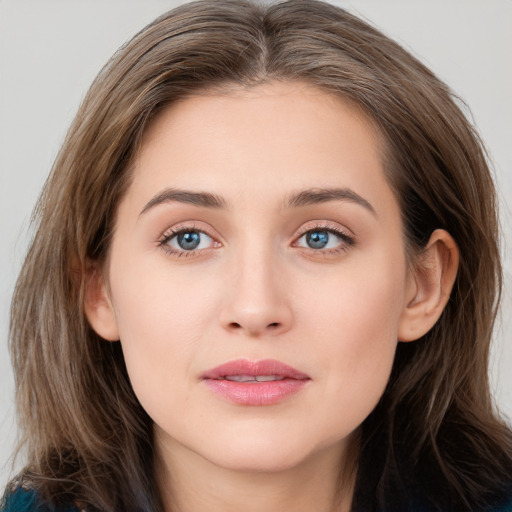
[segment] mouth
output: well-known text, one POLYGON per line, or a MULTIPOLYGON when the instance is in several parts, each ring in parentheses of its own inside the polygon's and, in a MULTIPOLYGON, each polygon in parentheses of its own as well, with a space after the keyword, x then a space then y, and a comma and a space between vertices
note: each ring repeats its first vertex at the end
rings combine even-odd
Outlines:
POLYGON ((253 362, 245 359, 239 359, 221 365, 208 371, 200 377, 209 390, 222 398, 235 404, 257 406, 275 404, 284 400, 301 391, 311 379, 308 375, 290 366, 275 360, 265 360, 253 362))
POLYGON ((258 375, 254 376, 250 375, 230 375, 232 376, 225 375, 227 376, 219 377, 218 381, 224 379, 229 381, 240 382, 263 382, 278 381, 283 380, 287 377, 276 375, 258 375))

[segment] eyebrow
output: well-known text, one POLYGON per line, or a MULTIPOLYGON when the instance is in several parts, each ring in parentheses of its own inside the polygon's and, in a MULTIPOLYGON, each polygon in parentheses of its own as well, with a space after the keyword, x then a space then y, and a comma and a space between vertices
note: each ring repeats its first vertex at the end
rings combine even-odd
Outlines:
POLYGON ((319 188, 317 189, 313 189, 305 190, 290 196, 285 203, 285 207, 290 208, 295 208, 318 204, 339 200, 353 202, 365 208, 375 216, 377 216, 377 213, 371 203, 349 188, 319 188))
POLYGON ((140 217, 142 215, 152 208, 163 203, 174 202, 178 202, 206 208, 223 209, 227 209, 227 203, 223 198, 215 194, 204 192, 197 192, 172 188, 168 188, 161 192, 155 196, 145 205, 140 214, 140 217))
MULTIPOLYGON (((332 201, 347 201, 355 203, 363 207, 376 216, 376 212, 371 203, 349 188, 316 188, 301 191, 293 194, 288 197, 284 204, 285 208, 296 208, 324 203, 332 201)), ((170 202, 178 202, 206 208, 221 209, 228 209, 228 204, 225 199, 218 195, 206 192, 198 192, 172 188, 168 188, 154 196, 144 207, 139 215, 141 216, 149 210, 158 205, 170 202)))

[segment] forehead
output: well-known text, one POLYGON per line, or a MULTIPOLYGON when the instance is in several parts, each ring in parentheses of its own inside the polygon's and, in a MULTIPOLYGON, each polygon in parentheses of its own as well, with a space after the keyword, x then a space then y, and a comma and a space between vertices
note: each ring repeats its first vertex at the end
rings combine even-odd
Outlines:
POLYGON ((383 141, 376 127, 359 106, 349 99, 303 82, 281 82, 273 81, 261 85, 248 87, 236 86, 227 86, 223 89, 207 90, 180 100, 164 108, 149 125, 144 134, 142 147, 144 149, 158 142, 170 129, 190 135, 192 131, 197 138, 204 136, 213 141, 217 138, 229 136, 243 128, 243 135, 257 140, 261 143, 280 145, 298 143, 306 137, 330 142, 331 136, 347 138, 347 131, 364 135, 378 152, 383 145, 383 141))
POLYGON ((377 130, 361 109, 338 96, 303 83, 270 83, 250 88, 231 88, 221 93, 206 93, 189 97, 165 108, 153 121, 145 132, 140 150, 135 160, 133 186, 146 198, 155 193, 155 189, 173 186, 179 188, 206 189, 221 196, 231 193, 247 201, 255 196, 269 200, 288 194, 291 189, 338 187, 342 186, 361 190, 370 195, 378 195, 385 188, 389 189, 384 175, 381 155, 383 144, 377 130))

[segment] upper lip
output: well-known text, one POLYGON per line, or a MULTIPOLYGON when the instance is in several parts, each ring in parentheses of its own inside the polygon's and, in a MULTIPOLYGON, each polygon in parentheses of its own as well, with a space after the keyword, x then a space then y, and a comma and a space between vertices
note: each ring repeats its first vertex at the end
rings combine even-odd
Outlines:
POLYGON ((266 376, 273 375, 291 379, 302 380, 311 379, 308 375, 290 366, 279 361, 270 359, 257 361, 252 361, 245 359, 237 359, 225 363, 205 372, 202 376, 203 379, 217 379, 228 376, 244 375, 253 376, 266 376))

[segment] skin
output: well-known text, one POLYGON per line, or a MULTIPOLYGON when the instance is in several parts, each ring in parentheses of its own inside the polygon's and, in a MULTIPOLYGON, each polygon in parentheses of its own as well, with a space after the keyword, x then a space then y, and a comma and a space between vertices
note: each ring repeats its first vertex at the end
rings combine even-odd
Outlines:
POLYGON ((164 109, 148 129, 134 164, 133 180, 119 207, 106 272, 96 272, 89 288, 86 311, 93 328, 107 340, 121 340, 130 379, 139 401, 154 421, 158 479, 167 511, 252 511, 349 511, 354 479, 346 478, 340 502, 335 497, 339 471, 349 469, 348 449, 355 441, 355 431, 379 401, 389 378, 397 342, 417 339, 435 323, 449 295, 457 267, 457 249, 447 232, 435 232, 422 258, 413 266, 407 261, 398 204, 384 174, 381 159, 382 143, 372 124, 357 108, 338 98, 301 83, 271 83, 250 89, 233 89, 223 95, 206 94, 192 97, 164 109), (311 377, 302 391, 274 405, 248 406, 234 404, 211 392, 200 379, 203 372, 239 357, 253 360, 278 359, 311 377), (287 198, 299 192, 331 188, 349 190, 367 202, 353 200, 355 196, 300 206, 286 205, 287 198), (154 199, 170 188, 219 195, 226 207, 200 206, 173 200, 159 202, 154 199), (202 231, 200 248, 188 251, 181 250, 172 230, 202 231), (307 231, 321 235, 337 229, 343 236, 328 233, 329 245, 325 250, 308 246, 307 231))

